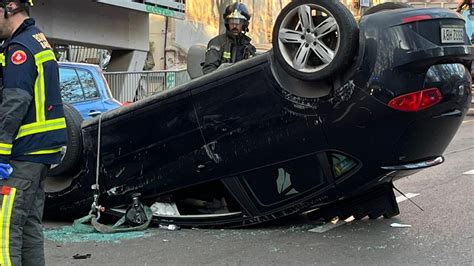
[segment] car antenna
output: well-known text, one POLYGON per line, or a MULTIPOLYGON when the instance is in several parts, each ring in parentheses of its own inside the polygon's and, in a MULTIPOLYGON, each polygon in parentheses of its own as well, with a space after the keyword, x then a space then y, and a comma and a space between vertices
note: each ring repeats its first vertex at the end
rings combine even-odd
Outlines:
POLYGON ((408 197, 401 191, 397 188, 396 188, 394 184, 392 182, 392 187, 403 196, 417 207, 422 211, 423 211, 425 210, 411 199, 408 197))

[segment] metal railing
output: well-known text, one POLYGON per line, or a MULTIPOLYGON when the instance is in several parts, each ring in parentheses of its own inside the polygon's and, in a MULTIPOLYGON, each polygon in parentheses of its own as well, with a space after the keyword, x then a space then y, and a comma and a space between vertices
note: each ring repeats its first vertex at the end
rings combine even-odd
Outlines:
POLYGON ((186 70, 179 70, 175 71, 169 70, 165 70, 161 71, 151 71, 129 72, 105 72, 104 75, 108 82, 114 98, 121 102, 134 102, 145 98, 165 90, 174 88, 174 87, 185 83, 190 80, 189 76, 186 70))
POLYGON ((53 47, 58 61, 87 63, 99 65, 103 69, 106 67, 110 60, 111 51, 106 49, 95 48, 82 46, 72 45, 68 45, 54 44, 53 47))

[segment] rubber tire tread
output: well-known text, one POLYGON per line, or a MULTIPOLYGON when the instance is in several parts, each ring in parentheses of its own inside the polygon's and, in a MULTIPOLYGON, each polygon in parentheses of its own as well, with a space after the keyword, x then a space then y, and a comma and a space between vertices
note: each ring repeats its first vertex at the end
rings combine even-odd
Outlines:
POLYGON ((61 162, 61 163, 50 169, 47 176, 62 176, 70 173, 76 170, 77 166, 82 154, 82 137, 81 126, 83 119, 79 112, 72 106, 70 104, 64 103, 63 105, 67 128, 67 133, 68 137, 66 153, 61 162))

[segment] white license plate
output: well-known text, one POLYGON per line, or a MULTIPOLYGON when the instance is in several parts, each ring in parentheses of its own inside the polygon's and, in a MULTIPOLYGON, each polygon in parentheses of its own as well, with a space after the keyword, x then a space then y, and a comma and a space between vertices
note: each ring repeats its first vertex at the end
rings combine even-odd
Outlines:
POLYGON ((446 27, 441 27, 441 43, 446 44, 464 43, 464 28, 460 27, 450 27, 444 26, 446 27))

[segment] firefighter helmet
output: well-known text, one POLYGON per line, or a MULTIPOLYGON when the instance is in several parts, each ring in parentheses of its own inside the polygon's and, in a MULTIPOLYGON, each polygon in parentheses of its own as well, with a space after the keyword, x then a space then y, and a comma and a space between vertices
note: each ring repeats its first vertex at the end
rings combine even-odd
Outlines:
POLYGON ((242 29, 244 30, 242 31, 248 31, 249 21, 251 17, 250 13, 245 5, 241 3, 234 3, 228 6, 227 6, 223 15, 223 16, 225 23, 226 28, 229 30, 229 24, 232 23, 241 24, 243 25, 242 29))
POLYGON ((4 13, 4 17, 7 18, 8 18, 9 15, 7 14, 10 12, 14 14, 14 13, 18 13, 24 11, 29 15, 30 13, 30 7, 33 6, 33 0, 1 0, 0 4, 0 8, 1 7, 5 9, 4 13), (8 3, 12 3, 10 2, 15 2, 20 5, 15 9, 13 10, 7 10, 6 6, 7 8, 8 3))

